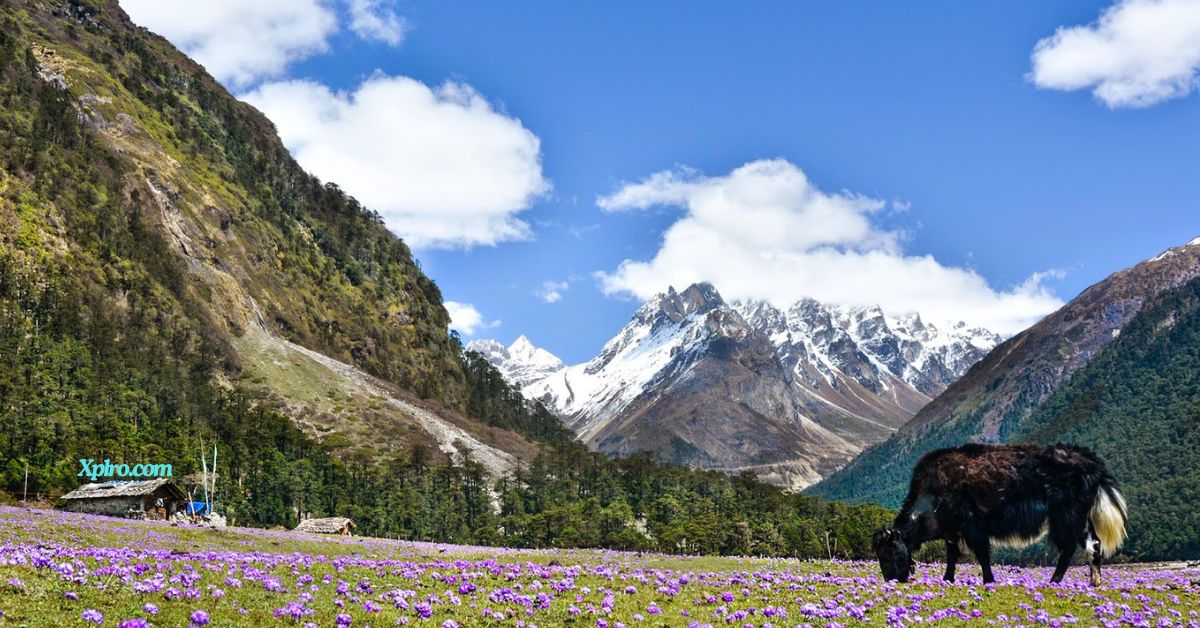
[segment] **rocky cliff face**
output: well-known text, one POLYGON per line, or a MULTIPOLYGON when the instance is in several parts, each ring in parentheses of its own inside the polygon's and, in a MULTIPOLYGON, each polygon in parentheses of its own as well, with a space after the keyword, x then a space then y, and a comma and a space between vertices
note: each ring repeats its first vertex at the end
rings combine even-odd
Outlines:
POLYGON ((1032 430, 1026 423, 1040 404, 1119 335, 1123 327, 1139 313, 1146 301, 1200 275, 1200 237, 1130 268, 1118 272, 1083 291, 1080 295, 1029 329, 1000 344, 885 442, 866 450, 861 456, 813 489, 816 494, 849 501, 871 501, 891 505, 900 502, 912 467, 920 456, 930 450, 969 441, 1004 442, 1015 433, 1032 430))
POLYGON ((915 316, 890 318, 877 308, 832 308, 807 299, 782 309, 762 301, 726 303, 714 287, 702 282, 677 293, 674 288, 649 300, 591 361, 569 367, 523 337, 507 348, 493 341, 476 341, 468 347, 482 353, 528 396, 546 402, 590 446, 615 455, 649 450, 668 460, 693 466, 730 471, 750 470, 768 480, 790 488, 803 488, 845 463, 865 446, 886 437, 999 339, 994 334, 962 325, 932 326, 915 316))

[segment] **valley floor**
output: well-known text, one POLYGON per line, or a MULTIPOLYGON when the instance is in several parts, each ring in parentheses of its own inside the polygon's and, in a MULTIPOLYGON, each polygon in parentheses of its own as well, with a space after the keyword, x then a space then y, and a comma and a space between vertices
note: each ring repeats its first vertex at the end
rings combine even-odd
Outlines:
POLYGON ((985 624, 1200 625, 1200 568, 1187 564, 1107 567, 1102 589, 1088 588, 1085 568, 1074 568, 1063 585, 1048 585, 1049 569, 1000 567, 996 586, 980 586, 977 568, 967 566, 953 586, 939 581, 941 565, 921 565, 919 580, 906 586, 880 581, 876 565, 866 562, 690 557, 583 550, 523 550, 445 545, 364 538, 327 537, 243 528, 210 529, 80 515, 47 510, 0 507, 0 625, 57 626, 231 626, 254 625, 351 626, 410 624, 432 626, 691 626, 896 625, 939 620, 985 624))

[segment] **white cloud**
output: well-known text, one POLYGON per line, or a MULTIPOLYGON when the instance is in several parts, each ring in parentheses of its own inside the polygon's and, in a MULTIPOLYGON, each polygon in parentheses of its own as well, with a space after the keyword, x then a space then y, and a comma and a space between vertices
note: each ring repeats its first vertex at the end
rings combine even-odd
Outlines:
POLYGON ((495 328, 502 323, 498 320, 486 322, 484 316, 473 305, 446 300, 443 304, 451 319, 449 327, 466 336, 472 336, 477 330, 495 328))
POLYGON ((1032 54, 1033 68, 1029 78, 1040 87, 1067 91, 1090 88, 1095 97, 1111 107, 1144 107, 1169 99, 1185 96, 1200 86, 1200 0, 1122 0, 1105 10, 1096 23, 1085 26, 1060 27, 1055 34, 1038 42, 1032 54))
POLYGON ((560 282, 550 281, 545 281, 542 285, 534 294, 547 303, 555 303, 561 300, 563 292, 567 290, 569 286, 569 282, 564 281, 560 282))
POLYGON ((202 65, 219 81, 237 87, 247 86, 261 78, 281 75, 290 63, 327 50, 327 40, 338 28, 336 13, 320 0, 208 0, 201 2, 186 0, 121 0, 120 4, 134 22, 162 35, 202 65))
POLYGON ((380 41, 395 46, 400 44, 408 28, 407 21, 395 13, 392 3, 385 0, 348 0, 351 22, 350 27, 358 36, 364 39, 380 41))
POLYGON ((660 204, 684 208, 683 215, 666 230, 659 251, 649 260, 624 260, 614 272, 597 274, 606 294, 630 294, 644 300, 671 286, 682 287, 698 281, 710 281, 728 298, 762 298, 785 306, 807 295, 823 302, 851 305, 878 305, 895 314, 917 311, 932 321, 968 321, 1007 335, 1020 331, 1063 303, 1043 283, 1044 275, 1037 274, 1009 290, 997 290, 973 270, 943 265, 931 256, 904 253, 901 234, 879 228, 871 221, 884 202, 848 192, 830 194, 817 189, 799 168, 784 160, 750 162, 725 176, 701 177, 692 172, 661 172, 598 199, 599 206, 609 211, 643 209, 660 204))
POLYGON ((411 78, 374 75, 352 92, 334 92, 324 85, 309 81, 289 81, 266 84, 241 98, 263 111, 276 125, 281 137, 301 165, 324 180, 333 181, 370 208, 380 213, 390 228, 416 248, 448 248, 487 245, 530 237, 530 227, 516 216, 551 188, 541 169, 540 140, 517 119, 499 111, 469 85, 449 81, 433 89, 411 78))

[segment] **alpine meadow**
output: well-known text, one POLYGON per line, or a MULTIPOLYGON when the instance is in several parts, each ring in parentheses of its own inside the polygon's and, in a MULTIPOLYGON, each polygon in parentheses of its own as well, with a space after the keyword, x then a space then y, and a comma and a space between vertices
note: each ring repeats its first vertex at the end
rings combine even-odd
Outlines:
POLYGON ((523 4, 370 1, 0 0, 0 626, 597 626, 831 626, 928 623, 1200 626, 1200 181, 1180 138, 1200 136, 1200 0, 1088 0, 1069 7, 1028 2, 942 6, 632 3, 546 8, 523 4))

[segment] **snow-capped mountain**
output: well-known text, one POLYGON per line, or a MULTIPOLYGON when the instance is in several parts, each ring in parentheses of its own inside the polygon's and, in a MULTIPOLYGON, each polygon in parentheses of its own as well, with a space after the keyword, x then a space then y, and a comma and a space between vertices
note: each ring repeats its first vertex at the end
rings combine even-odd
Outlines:
POLYGON ((729 471, 752 470, 766 479, 798 490, 845 463, 864 447, 885 438, 1001 340, 995 334, 962 324, 934 326, 914 314, 892 318, 877 308, 839 308, 804 299, 783 310, 763 301, 725 302, 713 286, 702 282, 677 293, 673 288, 649 300, 590 362, 569 366, 523 336, 507 348, 491 340, 474 341, 467 347, 481 353, 528 396, 546 402, 589 446, 612 454, 629 454, 647 450, 673 462, 729 471))
POLYGON ((523 389, 536 382, 540 381, 565 368, 565 364, 557 357, 545 350, 534 346, 526 336, 521 335, 508 348, 494 340, 486 340, 472 341, 469 345, 470 349, 484 355, 491 364, 499 366, 503 365, 501 372, 510 383, 523 389))

